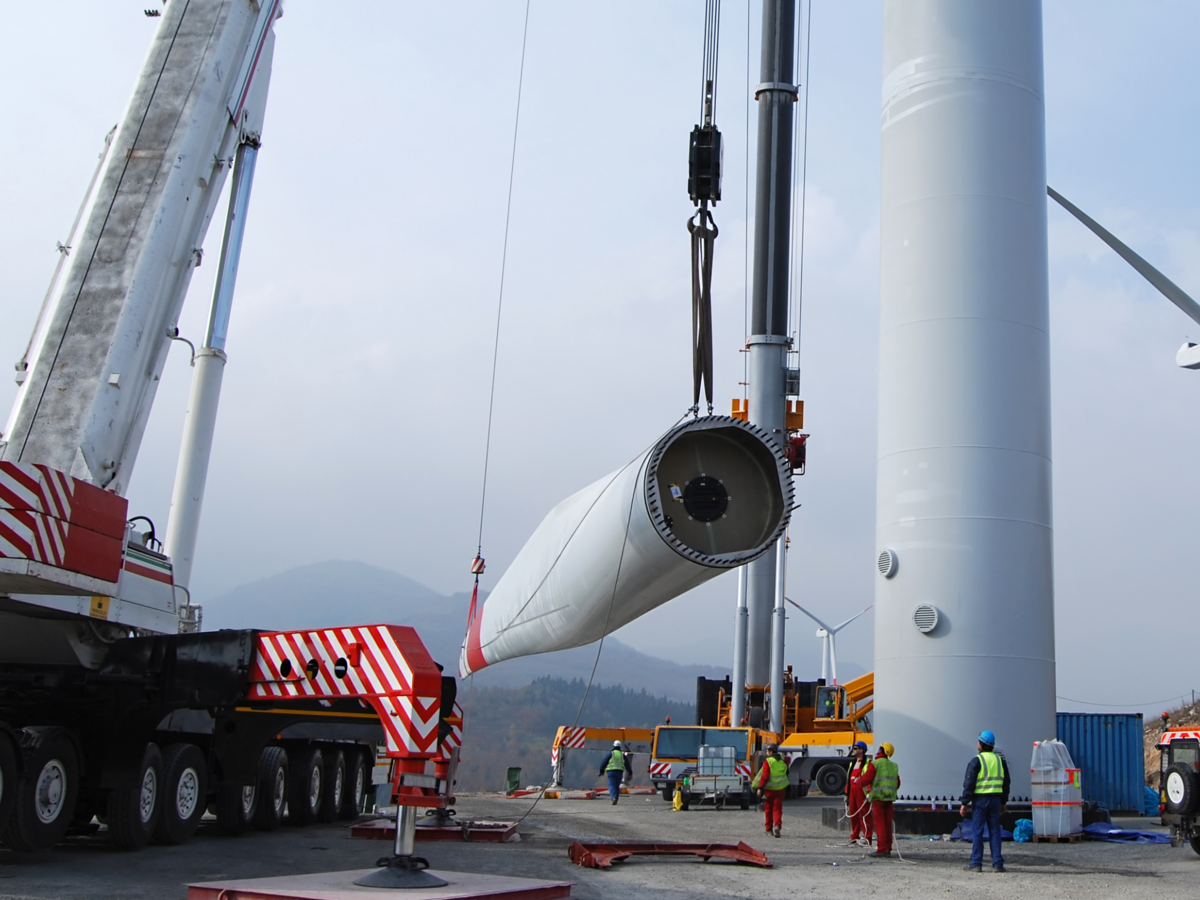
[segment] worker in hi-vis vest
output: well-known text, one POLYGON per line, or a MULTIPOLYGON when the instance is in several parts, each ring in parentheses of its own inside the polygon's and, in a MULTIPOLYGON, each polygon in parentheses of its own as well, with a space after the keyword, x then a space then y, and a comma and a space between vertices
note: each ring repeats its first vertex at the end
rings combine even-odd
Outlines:
POLYGON ((783 759, 776 744, 770 744, 767 748, 768 755, 759 771, 752 780, 751 787, 763 797, 765 816, 765 831, 777 838, 781 837, 782 805, 784 795, 789 783, 787 761, 783 759))
POLYGON ((859 740, 850 748, 854 760, 849 769, 846 789, 847 801, 847 811, 851 824, 850 845, 869 847, 872 841, 873 829, 871 814, 871 802, 866 798, 875 776, 875 768, 867 753, 869 748, 865 742, 859 740))
POLYGON ((992 866, 995 872, 1006 872, 1003 861, 1001 815, 1006 809, 1011 783, 1007 764, 1002 754, 994 749, 996 741, 995 735, 988 729, 979 734, 977 742, 978 754, 968 763, 961 798, 960 814, 965 818, 970 814, 974 832, 970 862, 965 868, 970 871, 982 872, 984 826, 988 828, 992 866))
POLYGON ((890 742, 883 742, 880 746, 873 763, 875 771, 868 797, 871 802, 871 816, 877 842, 877 850, 870 856, 879 857, 890 857, 893 844, 893 804, 897 798, 900 781, 898 766, 891 758, 894 753, 894 747, 890 742))
POLYGON ((620 788, 623 778, 627 773, 632 779, 632 772, 631 755, 622 750, 620 741, 614 741, 612 750, 602 763, 599 774, 607 777, 608 787, 612 805, 617 805, 620 795, 620 788))

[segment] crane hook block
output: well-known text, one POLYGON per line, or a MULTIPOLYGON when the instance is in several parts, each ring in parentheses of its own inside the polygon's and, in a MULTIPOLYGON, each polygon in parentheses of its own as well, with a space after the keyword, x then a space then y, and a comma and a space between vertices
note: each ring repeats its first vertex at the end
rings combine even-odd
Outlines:
POLYGON ((716 203, 721 199, 721 176, 723 148, 720 131, 714 126, 704 126, 696 125, 691 133, 690 139, 688 188, 690 197, 694 204, 698 206, 703 202, 716 203))

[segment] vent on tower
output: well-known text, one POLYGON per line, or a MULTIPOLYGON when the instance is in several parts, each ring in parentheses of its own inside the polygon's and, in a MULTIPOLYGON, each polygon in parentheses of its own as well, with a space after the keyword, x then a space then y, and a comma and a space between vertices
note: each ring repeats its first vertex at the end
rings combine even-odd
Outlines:
POLYGON ((939 616, 936 607, 926 604, 922 604, 915 609, 913 615, 913 621, 919 631, 924 634, 932 632, 936 627, 939 620, 939 616))
POLYGON ((885 549, 879 555, 877 563, 879 573, 886 578, 891 578, 896 574, 898 566, 898 559, 896 553, 890 549, 885 549))

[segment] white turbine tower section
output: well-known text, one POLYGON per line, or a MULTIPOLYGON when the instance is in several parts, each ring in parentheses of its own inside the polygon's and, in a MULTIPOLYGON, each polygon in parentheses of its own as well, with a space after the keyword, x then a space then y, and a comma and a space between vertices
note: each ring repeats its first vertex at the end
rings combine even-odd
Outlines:
POLYGON ((584 645, 599 639, 658 606, 721 573, 764 555, 785 532, 794 497, 790 465, 770 432, 725 416, 694 419, 674 428, 631 463, 564 500, 547 515, 479 609, 473 611, 458 666, 462 676, 503 660, 584 645))
POLYGON ((979 730, 991 729, 1012 762, 1013 795, 1029 796, 1029 776, 1022 762, 1033 742, 1055 733, 1055 687, 1045 150, 1041 10, 1039 0, 885 0, 883 62, 879 448, 878 452, 875 735, 895 745, 906 796, 957 796, 979 730))
POLYGON ((821 679, 828 681, 831 667, 832 683, 837 684, 836 655, 836 634, 870 610, 872 606, 868 607, 836 626, 829 626, 812 613, 787 597, 790 604, 801 611, 820 626, 815 635, 822 640, 822 652, 821 679))

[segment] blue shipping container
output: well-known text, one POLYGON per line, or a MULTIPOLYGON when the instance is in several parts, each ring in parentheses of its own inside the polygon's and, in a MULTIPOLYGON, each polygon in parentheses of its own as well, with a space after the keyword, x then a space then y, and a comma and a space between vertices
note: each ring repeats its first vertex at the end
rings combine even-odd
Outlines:
POLYGON ((1057 736, 1067 747, 1076 766, 1081 769, 1083 799, 1087 802, 1097 803, 1113 813, 1140 815, 1144 800, 1145 775, 1142 714, 1061 713, 1057 713, 1057 736))

